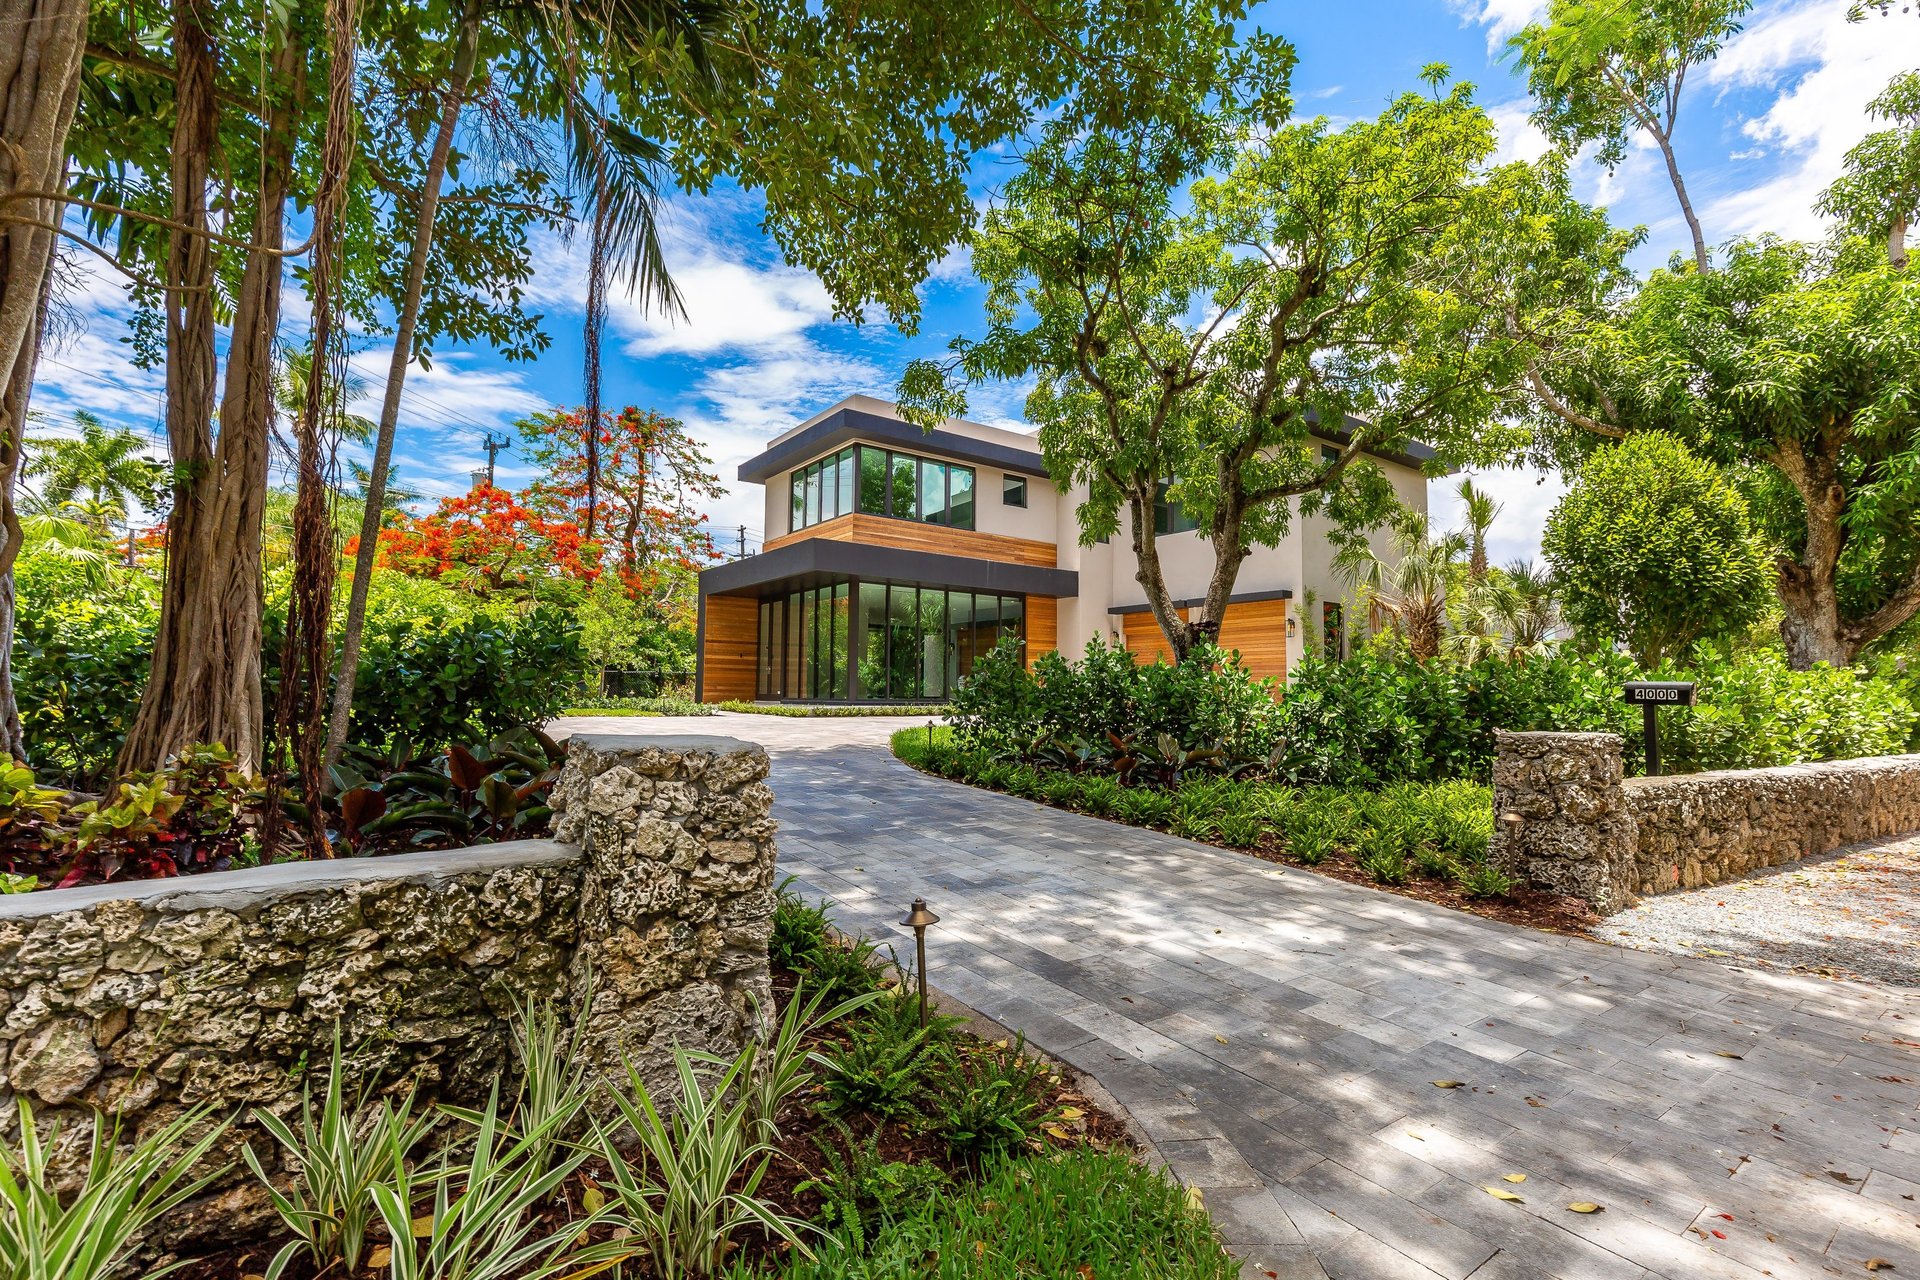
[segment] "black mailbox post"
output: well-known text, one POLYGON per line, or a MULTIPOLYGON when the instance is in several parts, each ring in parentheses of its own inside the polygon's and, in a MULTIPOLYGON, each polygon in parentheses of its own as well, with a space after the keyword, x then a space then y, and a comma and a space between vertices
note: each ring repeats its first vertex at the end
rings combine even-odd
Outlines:
POLYGON ((1624 702, 1642 707, 1646 776, 1658 776, 1660 772, 1659 746, 1656 713, 1661 706, 1694 706, 1696 685, 1691 682, 1626 682, 1624 686, 1624 702))

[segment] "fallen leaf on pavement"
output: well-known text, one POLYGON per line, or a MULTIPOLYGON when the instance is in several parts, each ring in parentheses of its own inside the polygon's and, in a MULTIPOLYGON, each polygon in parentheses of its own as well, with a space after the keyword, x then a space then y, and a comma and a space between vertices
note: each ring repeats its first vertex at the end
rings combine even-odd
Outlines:
POLYGON ((1604 1211, 1604 1206, 1589 1202, 1575 1202, 1566 1206, 1570 1211, 1582 1214, 1592 1214, 1604 1211))

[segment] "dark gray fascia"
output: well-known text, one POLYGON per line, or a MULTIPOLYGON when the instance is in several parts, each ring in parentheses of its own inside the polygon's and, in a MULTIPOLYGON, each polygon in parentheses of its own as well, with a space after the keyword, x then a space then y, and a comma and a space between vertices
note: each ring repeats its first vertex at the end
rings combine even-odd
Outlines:
POLYGON ((761 484, 852 442, 865 442, 895 447, 904 452, 918 453, 1045 479, 1048 475, 1041 454, 994 442, 978 440, 938 429, 928 432, 913 424, 856 409, 843 408, 739 465, 737 479, 761 484))
POLYGON ((782 586, 816 585, 826 580, 852 577, 867 581, 890 581, 982 591, 1050 597, 1073 597, 1079 593, 1075 571, 822 538, 807 538, 763 553, 703 570, 699 577, 700 596, 761 594, 782 586))

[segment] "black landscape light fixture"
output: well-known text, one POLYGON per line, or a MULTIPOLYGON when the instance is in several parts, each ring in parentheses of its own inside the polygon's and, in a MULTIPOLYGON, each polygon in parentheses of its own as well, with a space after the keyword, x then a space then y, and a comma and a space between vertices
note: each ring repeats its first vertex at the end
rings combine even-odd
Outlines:
POLYGON ((925 935, 928 927, 939 922, 939 917, 929 909, 925 899, 917 897, 913 902, 907 915, 900 924, 913 928, 916 939, 916 968, 918 984, 919 1020, 921 1028, 928 1026, 928 989, 927 985, 925 935))
POLYGON ((1624 700, 1627 704, 1641 706, 1643 713, 1643 733, 1645 760, 1645 776, 1652 777, 1660 775, 1660 758, 1656 712, 1661 706, 1692 706, 1695 702, 1696 685, 1691 682, 1628 681, 1624 686, 1624 700))

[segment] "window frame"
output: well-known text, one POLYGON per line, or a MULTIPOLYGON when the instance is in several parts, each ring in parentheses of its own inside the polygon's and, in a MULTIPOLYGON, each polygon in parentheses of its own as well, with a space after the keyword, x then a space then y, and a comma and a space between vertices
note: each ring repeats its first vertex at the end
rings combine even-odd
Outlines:
POLYGON ((1024 509, 1028 507, 1027 494, 1027 476, 1003 472, 1002 505, 1024 509))
POLYGON ((857 442, 793 470, 789 475, 790 533, 842 516, 860 514, 973 531, 978 525, 979 485, 977 468, 964 463, 857 442), (870 510, 864 485, 868 455, 878 458, 881 510, 870 510), (934 513, 925 510, 927 471, 940 467, 940 506, 934 513), (966 474, 966 524, 954 523, 955 472, 966 474), (910 475, 912 482, 912 512, 895 511, 896 479, 903 484, 910 475))

